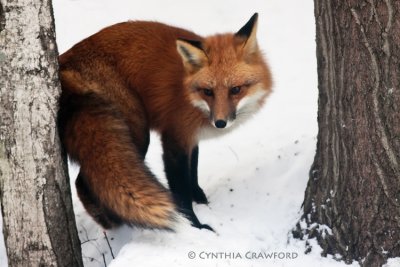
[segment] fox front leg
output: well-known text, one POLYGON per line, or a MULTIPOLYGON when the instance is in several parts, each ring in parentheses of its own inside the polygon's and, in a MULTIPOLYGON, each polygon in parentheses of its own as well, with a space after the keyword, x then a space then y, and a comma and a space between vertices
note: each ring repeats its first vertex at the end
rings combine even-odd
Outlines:
POLYGON ((212 230, 212 228, 206 224, 201 224, 193 210, 192 202, 193 198, 192 187, 193 182, 191 178, 191 168, 190 155, 180 143, 174 138, 166 134, 162 134, 163 155, 164 167, 170 189, 174 197, 179 210, 183 214, 190 220, 192 225, 197 228, 212 230))
POLYGON ((190 159, 190 171, 191 179, 192 197, 194 201, 200 204, 208 204, 208 201, 206 196, 201 188, 198 183, 198 163, 199 149, 198 144, 197 146, 193 148, 190 159))

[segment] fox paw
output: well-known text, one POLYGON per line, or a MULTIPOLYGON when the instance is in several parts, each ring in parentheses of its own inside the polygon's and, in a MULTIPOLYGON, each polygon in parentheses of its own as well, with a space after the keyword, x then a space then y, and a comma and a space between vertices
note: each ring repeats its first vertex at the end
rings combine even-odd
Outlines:
POLYGON ((210 231, 215 232, 214 229, 207 224, 201 224, 200 227, 197 228, 201 229, 205 229, 210 231))
POLYGON ((205 194, 201 188, 199 187, 197 187, 193 189, 192 196, 194 201, 199 204, 207 204, 209 203, 207 198, 205 194))

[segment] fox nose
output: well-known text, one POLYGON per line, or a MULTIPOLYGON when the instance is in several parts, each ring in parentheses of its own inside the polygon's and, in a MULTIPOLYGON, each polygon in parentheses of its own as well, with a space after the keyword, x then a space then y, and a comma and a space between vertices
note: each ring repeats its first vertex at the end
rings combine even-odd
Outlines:
POLYGON ((225 122, 227 121, 222 120, 218 120, 216 121, 215 122, 215 126, 218 128, 225 128, 227 123, 225 122))

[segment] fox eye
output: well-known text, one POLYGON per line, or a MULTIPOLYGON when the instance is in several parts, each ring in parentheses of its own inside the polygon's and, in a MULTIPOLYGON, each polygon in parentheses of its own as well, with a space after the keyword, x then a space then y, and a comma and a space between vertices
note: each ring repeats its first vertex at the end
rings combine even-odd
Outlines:
POLYGON ((213 96, 214 95, 212 90, 210 89, 204 88, 206 89, 202 89, 203 93, 207 96, 213 96))
POLYGON ((241 86, 234 86, 236 87, 232 87, 230 90, 230 94, 235 95, 239 94, 241 91, 241 86))

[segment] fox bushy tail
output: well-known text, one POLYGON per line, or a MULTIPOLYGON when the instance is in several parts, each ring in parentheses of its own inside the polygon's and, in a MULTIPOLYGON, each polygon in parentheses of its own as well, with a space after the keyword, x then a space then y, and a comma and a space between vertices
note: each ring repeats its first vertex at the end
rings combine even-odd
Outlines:
POLYGON ((144 163, 144 157, 135 141, 135 125, 129 125, 127 121, 113 104, 92 93, 90 94, 68 96, 64 94, 61 99, 59 116, 60 134, 63 144, 71 159, 77 161, 81 167, 76 183, 79 196, 86 209, 94 219, 104 227, 109 228, 123 223, 150 228, 170 229, 174 221, 175 213, 175 206, 170 192, 160 184, 144 163))

